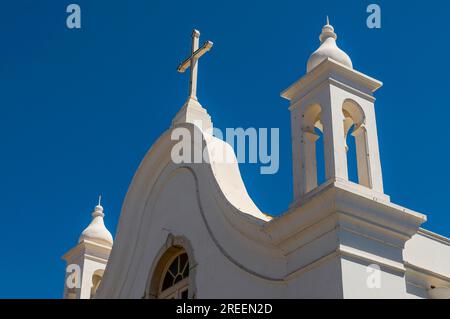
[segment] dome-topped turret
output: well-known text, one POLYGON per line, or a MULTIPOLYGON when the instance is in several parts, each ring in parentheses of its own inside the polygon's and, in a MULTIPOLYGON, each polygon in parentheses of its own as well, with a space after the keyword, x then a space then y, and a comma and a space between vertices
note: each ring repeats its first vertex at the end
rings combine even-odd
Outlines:
POLYGON ((307 64, 307 70, 308 74, 311 71, 323 61, 327 58, 332 59, 350 68, 353 68, 352 62, 349 56, 337 46, 336 42, 337 36, 334 31, 333 26, 329 24, 328 16, 327 19, 327 24, 322 28, 322 32, 320 36, 321 45, 310 57, 307 64))
POLYGON ((92 241, 101 244, 109 246, 113 246, 113 238, 111 234, 106 227, 104 223, 104 217, 103 208, 101 205, 99 199, 99 204, 95 208, 94 212, 92 214, 93 219, 89 225, 82 233, 79 239, 79 243, 85 240, 92 241))

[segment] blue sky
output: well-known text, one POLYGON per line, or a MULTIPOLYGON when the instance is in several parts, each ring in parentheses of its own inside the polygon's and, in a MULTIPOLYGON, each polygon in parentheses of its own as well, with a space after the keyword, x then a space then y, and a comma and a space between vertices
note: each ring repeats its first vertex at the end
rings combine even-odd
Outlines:
POLYGON ((365 27, 367 1, 220 1, 192 1, 188 3, 172 1, 76 1, 82 8, 82 30, 69 30, 65 26, 67 1, 32 1, 17 0, 3 3, 0 12, 0 139, 1 143, 0 172, 0 238, 2 245, 0 264, 0 297, 57 298, 62 296, 65 264, 59 257, 76 244, 79 235, 89 222, 98 194, 102 193, 108 227, 114 234, 122 202, 132 177, 145 153, 161 133, 168 128, 173 117, 186 99, 189 76, 176 73, 176 66, 189 54, 191 30, 195 27, 202 32, 201 41, 212 40, 215 47, 200 61, 198 97, 218 128, 235 127, 280 127, 280 171, 274 175, 259 175, 259 165, 241 164, 242 174, 250 195, 263 211, 277 215, 286 210, 292 198, 290 123, 288 104, 278 94, 305 73, 307 58, 319 46, 318 36, 328 13, 337 33, 339 46, 349 54, 356 69, 384 82, 384 87, 377 92, 376 110, 385 190, 393 202, 428 215, 429 220, 424 227, 450 237, 450 172, 449 127, 445 123, 450 114, 447 98, 450 87, 448 45, 450 3, 446 1, 413 2, 377 1, 382 10, 382 29, 374 30, 365 27))

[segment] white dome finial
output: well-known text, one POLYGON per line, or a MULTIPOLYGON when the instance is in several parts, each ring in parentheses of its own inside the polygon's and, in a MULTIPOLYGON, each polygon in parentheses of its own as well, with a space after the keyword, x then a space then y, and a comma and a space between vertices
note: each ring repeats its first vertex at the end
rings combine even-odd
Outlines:
POLYGON ((329 18, 327 15, 327 24, 323 26, 322 31, 319 38, 320 38, 321 45, 310 57, 307 64, 307 71, 308 73, 326 59, 329 58, 346 66, 350 68, 353 68, 352 62, 349 56, 336 45, 337 36, 334 31, 334 27, 329 23, 329 18))
POLYGON ((98 204, 95 208, 93 213, 92 214, 92 215, 94 218, 98 216, 101 216, 103 219, 104 215, 103 210, 104 210, 102 206, 101 205, 101 195, 99 195, 98 204))
POLYGON ((328 15, 327 14, 326 20, 326 24, 327 25, 323 26, 321 35, 320 36, 320 40, 322 44, 327 38, 331 37, 335 39, 336 41, 337 37, 337 36, 335 32, 334 31, 334 27, 331 25, 330 24, 328 15))
POLYGON ((89 225, 82 233, 79 239, 79 243, 85 240, 91 241, 110 246, 112 246, 113 242, 113 238, 111 234, 106 227, 104 223, 104 210, 101 204, 101 196, 100 194, 98 204, 95 208, 92 214, 93 219, 89 225))

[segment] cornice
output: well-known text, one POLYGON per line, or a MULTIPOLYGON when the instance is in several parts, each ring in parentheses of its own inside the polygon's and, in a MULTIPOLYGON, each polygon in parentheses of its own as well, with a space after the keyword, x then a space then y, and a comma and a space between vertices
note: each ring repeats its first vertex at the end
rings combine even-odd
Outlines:
POLYGON ((426 277, 435 279, 446 282, 450 284, 450 277, 440 274, 424 268, 415 265, 405 261, 404 264, 405 268, 426 277))
POLYGON ((360 86, 361 90, 353 89, 359 91, 365 96, 370 96, 378 89, 382 86, 382 82, 379 81, 329 58, 327 58, 322 62, 313 70, 305 75, 295 82, 280 94, 284 98, 293 101, 297 100, 300 96, 304 96, 312 89, 323 81, 328 78, 332 78, 338 82, 345 82, 341 80, 345 78, 358 86, 360 86))
POLYGON ((75 257, 82 256, 88 257, 91 259, 95 258, 108 261, 102 257, 96 256, 91 253, 96 252, 103 255, 106 257, 111 253, 112 247, 111 247, 87 240, 83 240, 83 241, 79 243, 71 249, 61 257, 63 260, 68 261, 75 257))
POLYGON ((395 233, 406 240, 416 233, 421 224, 426 221, 426 216, 390 202, 371 197, 369 193, 363 193, 341 181, 330 181, 323 185, 315 192, 304 198, 303 202, 291 207, 289 211, 279 217, 275 218, 264 226, 264 229, 274 241, 278 245, 292 237, 297 236, 303 231, 315 224, 325 217, 333 213, 353 217, 361 220, 378 228, 390 233, 395 233))

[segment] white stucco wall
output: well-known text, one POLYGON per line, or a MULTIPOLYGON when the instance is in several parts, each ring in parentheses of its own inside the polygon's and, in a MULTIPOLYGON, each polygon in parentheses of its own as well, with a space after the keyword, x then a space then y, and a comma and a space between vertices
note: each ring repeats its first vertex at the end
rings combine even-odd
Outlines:
POLYGON ((444 237, 425 230, 422 230, 412 237, 406 244, 404 252, 404 258, 407 263, 427 270, 446 277, 450 278, 450 240, 444 237))
POLYGON ((426 230, 422 229, 406 243, 404 254, 406 273, 407 288, 408 292, 417 296, 424 298, 450 298, 450 240, 444 237, 426 230), (445 290, 437 292, 436 288, 445 290))

